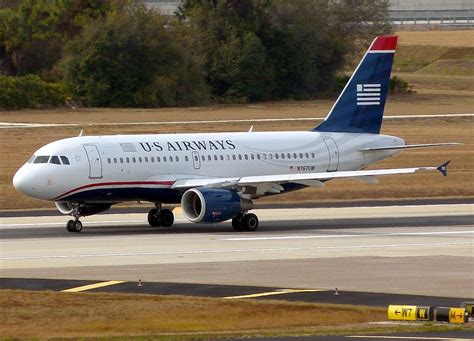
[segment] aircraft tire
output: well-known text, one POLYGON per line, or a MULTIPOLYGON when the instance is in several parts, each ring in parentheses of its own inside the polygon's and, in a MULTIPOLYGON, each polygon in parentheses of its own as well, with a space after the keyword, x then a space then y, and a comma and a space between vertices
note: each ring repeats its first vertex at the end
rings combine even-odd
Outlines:
POLYGON ((77 221, 74 221, 72 225, 73 231, 74 232, 81 232, 83 227, 82 222, 79 220, 75 220, 77 221))
POLYGON ((157 209, 153 209, 149 211, 148 216, 148 222, 151 227, 159 227, 161 226, 160 215, 159 211, 157 209))
POLYGON ((259 222, 258 218, 255 214, 251 213, 247 214, 242 218, 242 225, 244 230, 246 231, 253 232, 257 230, 258 228, 259 222))
POLYGON ((73 223, 74 225, 74 220, 69 220, 66 225, 66 228, 68 232, 75 232, 74 230, 73 223))
POLYGON ((173 225, 174 221, 174 215, 172 211, 168 209, 162 209, 159 213, 159 219, 161 223, 161 226, 166 227, 170 227, 173 225))
POLYGON ((233 218, 232 221, 232 227, 233 227, 235 231, 239 231, 239 232, 244 230, 243 226, 242 225, 242 219, 241 215, 238 216, 233 218))

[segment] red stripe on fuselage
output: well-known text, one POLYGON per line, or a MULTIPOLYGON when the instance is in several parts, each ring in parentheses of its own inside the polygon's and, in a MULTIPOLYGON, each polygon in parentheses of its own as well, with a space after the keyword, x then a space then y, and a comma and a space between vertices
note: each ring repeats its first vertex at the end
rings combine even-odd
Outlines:
POLYGON ((68 191, 60 195, 53 199, 53 200, 57 200, 63 197, 78 191, 85 189, 97 187, 110 186, 119 186, 142 185, 157 185, 170 186, 174 184, 174 181, 134 181, 130 182, 107 182, 91 184, 85 185, 68 191))

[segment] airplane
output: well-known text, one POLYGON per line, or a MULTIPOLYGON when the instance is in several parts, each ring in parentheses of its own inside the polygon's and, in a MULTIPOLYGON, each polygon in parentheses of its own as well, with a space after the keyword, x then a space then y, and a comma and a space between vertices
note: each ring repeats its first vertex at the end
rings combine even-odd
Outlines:
POLYGON ((389 169, 364 169, 372 164, 393 156, 406 149, 453 145, 457 143, 442 143, 407 145, 402 138, 380 134, 388 87, 398 36, 378 36, 373 41, 322 123, 309 131, 248 132, 189 134, 169 134, 90 136, 79 136, 55 141, 40 148, 14 175, 13 184, 16 190, 30 197, 54 202, 60 213, 74 217, 65 224, 68 232, 80 232, 83 227, 80 218, 105 211, 115 204, 129 201, 152 202, 155 207, 148 212, 148 224, 153 227, 171 227, 174 221, 173 210, 163 208, 162 204, 181 204, 185 218, 194 223, 217 223, 230 220, 235 231, 256 231, 259 224, 258 216, 250 212, 255 199, 310 187, 324 187, 326 182, 342 178, 350 178, 377 184, 377 176, 439 170, 446 177, 448 161, 438 167, 420 167, 389 169))

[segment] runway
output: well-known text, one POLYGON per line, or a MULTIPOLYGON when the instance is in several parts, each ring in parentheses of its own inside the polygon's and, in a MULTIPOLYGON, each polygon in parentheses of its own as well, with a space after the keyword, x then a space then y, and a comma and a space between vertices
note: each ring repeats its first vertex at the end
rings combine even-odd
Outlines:
POLYGON ((443 205, 413 206, 267 209, 254 210, 262 222, 257 233, 235 233, 228 222, 211 226, 190 224, 177 211, 175 227, 168 229, 154 229, 147 226, 145 214, 106 214, 83 218, 84 230, 80 234, 66 232, 64 225, 67 218, 63 216, 21 217, 0 218, 1 248, 1 277, 22 278, 72 279, 94 281, 133 281, 177 283, 196 283, 284 288, 303 288, 317 290, 332 290, 336 287, 343 291, 407 294, 467 298, 474 298, 474 204, 443 205))

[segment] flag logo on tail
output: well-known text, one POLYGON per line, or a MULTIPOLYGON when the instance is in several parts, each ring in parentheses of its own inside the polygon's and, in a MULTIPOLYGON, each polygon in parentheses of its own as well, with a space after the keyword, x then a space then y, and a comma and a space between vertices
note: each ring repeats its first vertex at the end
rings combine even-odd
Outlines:
POLYGON ((381 89, 381 84, 357 84, 357 105, 361 106, 370 105, 380 105, 381 89))

